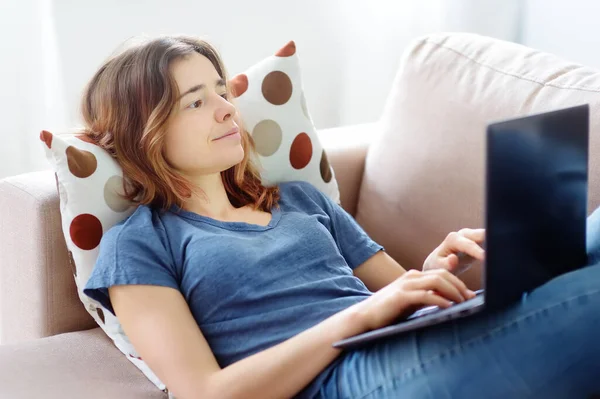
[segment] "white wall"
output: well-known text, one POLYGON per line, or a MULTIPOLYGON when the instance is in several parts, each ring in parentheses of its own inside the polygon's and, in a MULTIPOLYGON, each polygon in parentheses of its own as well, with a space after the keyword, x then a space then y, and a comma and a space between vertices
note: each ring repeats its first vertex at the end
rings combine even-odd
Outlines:
POLYGON ((66 105, 55 46, 52 19, 46 17, 50 8, 50 0, 22 0, 17 3, 4 0, 0 0, 0 33, 4 35, 0 43, 0 131, 0 178, 32 170, 47 168, 47 163, 38 140, 40 130, 53 126, 63 126, 67 124, 65 109, 66 105))
POLYGON ((411 40, 428 32, 444 30, 472 31, 514 41, 519 0, 312 0, 295 1, 265 0, 194 1, 190 0, 0 0, 0 31, 6 39, 0 42, 2 58, 0 62, 0 116, 5 122, 0 130, 0 177, 48 168, 38 136, 42 129, 56 132, 71 128, 79 123, 79 100, 85 84, 104 60, 126 39, 141 34, 150 35, 180 33, 203 36, 218 47, 231 75, 240 72, 274 52, 289 40, 296 41, 302 68, 304 86, 308 105, 317 129, 377 121, 382 110, 404 49, 411 40))
MULTIPOLYGON (((346 28, 335 1, 308 0, 300 2, 283 2, 276 0, 261 0, 229 2, 232 6, 226 8, 225 3, 214 1, 194 2, 182 0, 166 1, 162 0, 132 1, 107 0, 99 2, 72 0, 55 0, 53 10, 64 76, 70 77, 64 82, 70 122, 75 119, 77 102, 85 83, 107 55, 113 51, 123 40, 141 33, 150 35, 180 33, 203 36, 217 46, 224 59, 230 75, 240 72, 263 58, 272 54, 289 40, 295 40, 301 61, 307 101, 313 115, 313 119, 319 127, 338 126, 341 122, 341 111, 338 102, 343 83, 347 49, 353 45, 344 39, 346 28)), ((378 106, 365 108, 365 113, 359 119, 367 121, 378 117, 378 106)))
POLYGON ((405 47, 416 37, 438 31, 468 31, 511 41, 517 40, 519 29, 520 0, 383 0, 359 1, 337 0, 337 31, 341 36, 340 41, 346 49, 340 71, 342 75, 342 95, 339 99, 340 125, 375 121, 381 112, 394 77, 398 69, 400 58, 405 47))
POLYGON ((525 0, 525 4, 523 16, 523 31, 521 39, 524 44, 544 51, 553 53, 568 60, 600 69, 600 3, 596 0, 525 0))
MULTIPOLYGON (((220 49, 230 73, 235 74, 272 53, 291 38, 296 41, 301 59, 306 96, 316 125, 320 128, 375 121, 380 114, 403 49, 414 37, 433 30, 454 29, 473 30, 497 36, 507 36, 504 32, 511 29, 498 14, 495 0, 482 6, 480 0, 428 0, 418 3, 408 0, 395 1, 383 0, 360 1, 350 0, 307 0, 300 2, 272 0, 230 1, 231 7, 225 8, 225 3, 213 1, 195 2, 180 0, 166 2, 162 0, 133 1, 107 0, 96 2, 76 0, 55 0, 53 10, 63 75, 69 78, 64 80, 70 122, 74 119, 78 97, 84 84, 104 58, 124 39, 138 34, 181 33, 205 36, 220 49), (474 6, 484 17, 480 19, 468 16, 474 6), (489 23, 493 19, 499 23, 489 23)), ((504 10, 513 13, 511 5, 519 0, 504 0, 504 10)))

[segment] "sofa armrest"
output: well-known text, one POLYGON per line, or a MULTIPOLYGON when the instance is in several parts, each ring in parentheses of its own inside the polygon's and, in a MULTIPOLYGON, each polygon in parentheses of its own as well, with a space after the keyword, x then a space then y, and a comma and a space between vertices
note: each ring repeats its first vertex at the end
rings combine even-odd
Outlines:
POLYGON ((75 398, 98 399, 108 398, 115 399, 166 399, 169 395, 156 387, 126 358, 99 327, 93 329, 62 334, 20 343, 0 345, 0 398, 37 398, 52 399, 75 398))
POLYGON ((77 296, 77 290, 68 260, 68 254, 61 226, 61 219, 55 177, 51 170, 20 175, 0 180, 0 344, 14 343, 71 331, 75 331, 95 327, 95 321, 85 310, 77 296))
POLYGON ((358 202, 358 196, 363 175, 366 154, 371 142, 377 137, 380 131, 378 122, 373 123, 359 124, 326 129, 322 129, 317 132, 334 172, 340 191, 340 201, 343 208, 354 217, 358 202))

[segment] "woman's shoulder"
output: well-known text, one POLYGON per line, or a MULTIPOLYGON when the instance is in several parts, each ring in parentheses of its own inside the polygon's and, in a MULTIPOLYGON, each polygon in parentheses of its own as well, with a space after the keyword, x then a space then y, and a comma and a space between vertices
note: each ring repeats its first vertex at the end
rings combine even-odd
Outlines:
POLYGON ((147 205, 138 205, 133 213, 109 228, 103 236, 101 241, 110 242, 140 240, 147 239, 152 236, 160 235, 164 229, 158 211, 147 205))
POLYGON ((278 184, 280 194, 283 199, 290 200, 301 200, 308 197, 314 199, 320 196, 320 192, 315 186, 310 183, 306 181, 286 181, 278 184))
POLYGON ((323 193, 316 187, 312 184, 306 181, 289 181, 287 182, 279 183, 278 186, 280 190, 280 202, 285 206, 294 205, 303 208, 312 208, 316 206, 322 209, 326 204, 326 200, 323 193))

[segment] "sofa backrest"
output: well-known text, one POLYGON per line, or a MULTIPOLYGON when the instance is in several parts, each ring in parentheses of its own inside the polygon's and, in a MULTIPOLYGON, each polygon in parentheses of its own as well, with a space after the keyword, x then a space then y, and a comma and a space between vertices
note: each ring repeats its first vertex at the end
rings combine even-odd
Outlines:
MULTIPOLYGON (((415 40, 405 53, 381 119, 381 135, 368 151, 356 215, 357 221, 405 267, 420 268, 427 255, 452 231, 465 227, 483 227, 485 132, 489 122, 581 104, 589 103, 591 107, 589 205, 590 212, 600 204, 600 72, 520 45, 471 34, 435 34, 415 40)), ((474 270, 465 277, 472 286, 478 286, 481 276, 474 270)))

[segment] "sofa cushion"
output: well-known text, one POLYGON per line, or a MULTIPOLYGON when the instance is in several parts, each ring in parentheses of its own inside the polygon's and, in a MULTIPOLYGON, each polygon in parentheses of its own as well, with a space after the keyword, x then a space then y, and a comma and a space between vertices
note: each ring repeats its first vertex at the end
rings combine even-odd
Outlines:
MULTIPOLYGON (((414 41, 405 53, 381 119, 382 136, 368 151, 356 219, 376 241, 380 242, 397 261, 407 268, 421 268, 424 259, 450 232, 465 227, 483 227, 485 139, 485 126, 490 122, 586 103, 590 103, 590 155, 589 212, 600 204, 600 72, 561 59, 555 56, 519 45, 473 34, 433 34, 414 41)), ((463 276, 470 286, 478 288, 480 280, 479 268, 474 268, 463 276)))
POLYGON ((98 399, 166 399, 168 395, 157 389, 136 367, 126 360, 100 328, 63 334, 16 344, 0 345, 0 396, 4 398, 35 398, 54 399, 75 398, 98 399))

